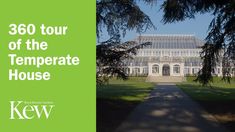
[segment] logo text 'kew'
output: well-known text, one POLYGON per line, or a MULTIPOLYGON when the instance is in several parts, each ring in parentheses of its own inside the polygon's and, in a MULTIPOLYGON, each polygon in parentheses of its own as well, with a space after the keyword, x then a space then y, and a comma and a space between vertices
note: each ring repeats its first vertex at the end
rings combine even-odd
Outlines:
POLYGON ((21 103, 24 101, 10 101, 10 119, 30 119, 39 118, 40 120, 44 115, 46 119, 48 119, 51 113, 51 112, 55 105, 41 104, 29 104, 21 103))

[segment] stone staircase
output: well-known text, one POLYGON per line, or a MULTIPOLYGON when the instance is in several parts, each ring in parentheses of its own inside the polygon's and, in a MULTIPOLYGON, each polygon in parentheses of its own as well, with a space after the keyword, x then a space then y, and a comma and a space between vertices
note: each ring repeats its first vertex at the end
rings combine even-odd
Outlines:
POLYGON ((177 76, 149 76, 146 78, 146 82, 181 82, 186 81, 186 78, 185 77, 177 76))

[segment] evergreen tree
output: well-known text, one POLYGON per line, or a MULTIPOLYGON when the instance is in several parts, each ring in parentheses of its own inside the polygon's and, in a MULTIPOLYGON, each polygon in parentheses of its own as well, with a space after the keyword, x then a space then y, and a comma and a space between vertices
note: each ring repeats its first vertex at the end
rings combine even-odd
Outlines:
POLYGON ((164 23, 170 23, 184 20, 188 18, 190 19, 195 17, 195 14, 199 13, 203 14, 209 12, 214 16, 213 20, 209 23, 208 34, 206 38, 205 37, 206 43, 202 48, 201 57, 203 61, 202 67, 196 80, 205 85, 213 81, 212 73, 216 67, 222 63, 223 70, 223 79, 229 81, 231 74, 231 67, 234 66, 235 52, 235 0, 167 0, 162 4, 161 9, 163 9, 164 13, 163 19, 164 23))
MULTIPOLYGON (((123 79, 127 79, 127 75, 124 70, 124 65, 123 60, 130 58, 136 54, 136 50, 146 45, 148 45, 151 43, 136 44, 138 43, 134 41, 130 41, 122 43, 120 37, 125 35, 126 31, 134 30, 138 33, 144 33, 147 29, 154 28, 154 26, 149 17, 145 13, 141 11, 135 0, 98 0, 97 3, 97 9, 96 16, 97 17, 96 24, 97 38, 99 43, 96 47, 97 53, 96 64, 97 62, 97 74, 96 76, 97 84, 101 84, 108 80, 110 77, 115 76, 123 79), (104 30, 106 30, 110 38, 106 41, 102 42, 99 42, 99 38, 104 30)), ((145 0, 145 2, 150 3, 150 0, 145 0)))

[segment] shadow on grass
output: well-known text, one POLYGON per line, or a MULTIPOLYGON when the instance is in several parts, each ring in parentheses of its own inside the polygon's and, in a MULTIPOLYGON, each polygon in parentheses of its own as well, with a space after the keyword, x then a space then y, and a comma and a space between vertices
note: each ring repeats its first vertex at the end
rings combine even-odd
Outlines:
POLYGON ((221 124, 225 125, 231 132, 234 132, 235 130, 235 87, 230 86, 227 88, 220 86, 213 86, 212 88, 208 87, 201 86, 196 84, 179 84, 178 86, 187 94, 190 96, 196 101, 218 120, 221 124))
POLYGON ((130 101, 120 100, 102 99, 97 99, 97 132, 111 132, 115 130, 126 118, 140 102, 141 101, 130 101))
POLYGON ((106 85, 100 88, 97 88, 97 132, 111 132, 115 130, 127 117, 136 106, 144 100, 144 99, 150 92, 153 88, 153 86, 154 85, 141 82, 139 84, 138 82, 132 83, 126 82, 129 84, 112 84, 106 85))
POLYGON ((145 86, 147 85, 142 86, 137 84, 127 84, 129 85, 121 84, 111 84, 101 88, 97 88, 97 98, 108 99, 113 99, 117 100, 118 99, 130 101, 142 101, 146 95, 150 92, 153 87, 151 86, 145 86))
POLYGON ((235 87, 233 88, 226 88, 218 86, 216 86, 208 87, 195 84, 179 84, 178 86, 185 92, 190 95, 193 99, 197 100, 208 101, 206 100, 216 101, 216 100, 218 101, 235 100, 235 87))

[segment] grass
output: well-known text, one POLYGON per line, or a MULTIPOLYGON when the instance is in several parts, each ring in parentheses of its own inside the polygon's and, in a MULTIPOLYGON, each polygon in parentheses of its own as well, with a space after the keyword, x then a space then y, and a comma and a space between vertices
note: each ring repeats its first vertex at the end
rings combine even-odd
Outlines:
MULTIPOLYGON (((122 121, 126 119, 126 118, 135 107, 140 103, 141 103, 154 87, 154 84, 145 82, 145 77, 133 77, 126 81, 111 79, 108 85, 105 85, 97 89, 97 132, 111 132, 115 130, 115 128, 119 126, 122 121)), ((226 126, 230 131, 235 131, 235 80, 231 80, 231 84, 223 82, 220 78, 216 77, 214 79, 214 83, 211 84, 212 87, 208 86, 202 86, 198 83, 194 82, 195 77, 188 77, 186 82, 182 83, 178 83, 177 86, 181 88, 184 92, 190 96, 196 101, 218 120, 222 124, 226 126)))
POLYGON ((134 101, 143 101, 144 99, 152 89, 153 88, 153 84, 151 83, 147 83, 145 82, 145 78, 139 77, 133 77, 128 80, 125 81, 121 80, 112 79, 108 85, 105 85, 99 88, 97 88, 97 98, 108 99, 115 100, 134 101))
POLYGON ((211 86, 203 86, 200 84, 193 81, 196 78, 194 77, 188 77, 187 80, 187 82, 177 84, 180 88, 194 99, 196 100, 207 101, 218 101, 216 100, 222 101, 226 101, 235 100, 235 81, 233 80, 232 79, 230 84, 223 81, 219 78, 218 77, 214 78, 214 83, 211 83, 211 86))
POLYGON ((101 87, 97 88, 97 132, 110 132, 115 130, 115 128, 119 126, 122 121, 126 119, 126 118, 135 107, 140 103, 141 103, 154 87, 154 84, 145 82, 145 77, 132 77, 125 81, 121 80, 111 79, 108 84, 101 87))
POLYGON ((235 80, 233 79, 230 84, 222 81, 221 82, 221 78, 217 77, 213 78, 214 82, 212 84, 211 82, 211 87, 209 86, 203 86, 193 81, 196 78, 192 77, 188 77, 186 82, 177 84, 177 86, 181 88, 182 90, 196 101, 203 107, 211 114, 222 124, 227 127, 227 129, 231 131, 235 131, 235 80))

